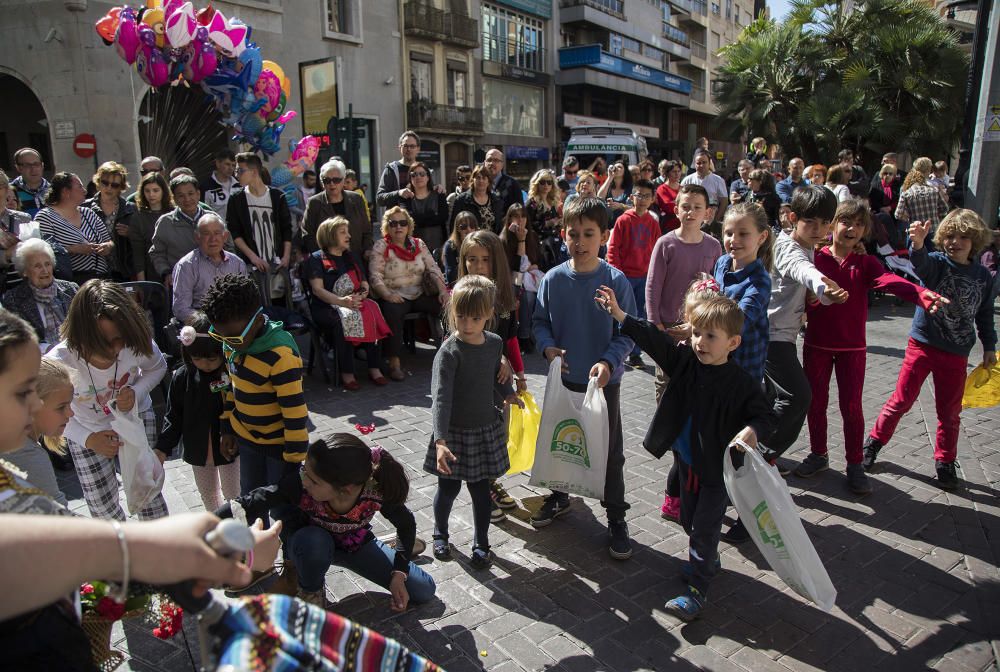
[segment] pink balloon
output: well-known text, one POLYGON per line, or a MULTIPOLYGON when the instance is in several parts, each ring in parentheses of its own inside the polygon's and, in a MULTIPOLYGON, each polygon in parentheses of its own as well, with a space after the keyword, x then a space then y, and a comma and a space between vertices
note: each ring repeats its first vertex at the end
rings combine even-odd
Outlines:
POLYGON ((134 10, 126 5, 120 13, 120 20, 115 37, 116 50, 119 56, 130 65, 135 63, 140 46, 139 29, 134 10))
POLYGON ((254 86, 254 94, 259 99, 264 99, 266 102, 258 112, 262 118, 266 118, 269 113, 277 106, 280 99, 281 91, 280 81, 274 73, 268 70, 263 70, 254 86))
POLYGON ((216 51, 213 45, 207 40, 207 30, 203 27, 199 27, 196 32, 196 37, 192 44, 194 51, 194 57, 191 68, 191 76, 190 80, 194 83, 199 82, 216 71, 218 64, 218 59, 216 51))
POLYGON ((175 48, 182 48, 188 45, 193 39, 197 25, 194 9, 191 2, 180 3, 179 0, 169 0, 164 9, 165 19, 165 33, 169 44, 175 48))
POLYGON ((169 82, 170 65, 161 52, 155 45, 155 32, 146 26, 139 30, 141 43, 135 63, 137 72, 146 83, 155 88, 163 86, 169 82))

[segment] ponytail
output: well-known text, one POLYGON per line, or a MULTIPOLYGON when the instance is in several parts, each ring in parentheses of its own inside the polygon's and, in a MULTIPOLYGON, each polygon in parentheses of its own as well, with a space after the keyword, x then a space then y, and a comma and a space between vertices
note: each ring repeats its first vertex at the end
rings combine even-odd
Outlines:
POLYGON ((389 509, 402 505, 408 497, 409 483, 403 466, 381 447, 370 448, 360 437, 346 433, 333 433, 313 442, 308 449, 307 459, 311 460, 313 470, 320 479, 332 485, 363 485, 373 477, 382 493, 384 506, 389 509))
POLYGON ((374 479, 378 484, 382 494, 384 507, 391 510, 404 504, 408 498, 409 482, 404 467, 386 451, 380 448, 375 448, 382 453, 374 471, 374 479))

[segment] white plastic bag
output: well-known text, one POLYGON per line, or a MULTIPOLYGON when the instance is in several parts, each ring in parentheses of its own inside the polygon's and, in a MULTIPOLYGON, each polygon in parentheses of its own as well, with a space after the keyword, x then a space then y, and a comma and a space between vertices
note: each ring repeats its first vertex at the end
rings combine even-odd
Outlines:
POLYGON ((556 356, 551 363, 548 375, 530 483, 537 486, 603 500, 609 442, 609 430, 607 406, 603 391, 598 386, 596 378, 590 379, 586 393, 571 392, 561 383, 561 358, 556 356))
POLYGON ((115 403, 108 404, 112 414, 111 427, 117 434, 121 443, 118 454, 122 478, 129 514, 134 515, 148 505, 161 491, 165 478, 165 473, 163 467, 149 445, 143 420, 137 415, 138 399, 130 412, 120 411, 115 403))
POLYGON ((793 590, 825 611, 832 609, 836 598, 836 590, 804 529, 787 486, 774 467, 768 464, 758 452, 753 449, 746 451, 743 466, 737 469, 733 466, 729 450, 724 459, 724 481, 729 495, 751 537, 777 575, 793 590))

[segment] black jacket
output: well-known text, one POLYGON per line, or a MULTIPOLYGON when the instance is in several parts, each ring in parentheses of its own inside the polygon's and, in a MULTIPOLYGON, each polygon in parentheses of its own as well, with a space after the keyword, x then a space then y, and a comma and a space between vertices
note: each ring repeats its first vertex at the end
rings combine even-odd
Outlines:
POLYGON ((166 403, 166 408, 162 431, 154 447, 169 456, 183 438, 183 459, 186 463, 197 466, 205 466, 207 462, 208 437, 211 432, 213 451, 213 459, 216 466, 232 463, 220 453, 220 417, 223 411, 223 395, 221 391, 211 392, 210 384, 219 380, 219 375, 205 374, 192 365, 184 364, 173 372, 166 403))
MULTIPOLYGON (((241 189, 230 197, 226 213, 226 225, 233 239, 241 238, 256 255, 261 256, 253 237, 253 230, 247 198, 246 189, 241 189)), ((284 244, 292 242, 292 228, 291 217, 286 197, 282 191, 276 188, 268 187, 275 221, 274 243, 278 256, 282 256, 284 244)), ((264 261, 271 261, 268 257, 264 261)))
POLYGON ((508 209, 515 203, 524 205, 524 195, 520 184, 516 179, 505 173, 502 173, 494 188, 500 197, 501 201, 501 215, 505 216, 508 209))
POLYGON ((398 192, 406 185, 400 185, 399 174, 400 161, 396 160, 388 163, 384 166, 376 192, 376 202, 377 206, 385 208, 393 207, 398 204, 399 198, 398 192))
POLYGON ((134 278, 137 271, 135 267, 131 241, 129 235, 121 235, 117 232, 116 225, 122 223, 130 228, 135 224, 137 209, 136 205, 119 196, 117 209, 114 218, 107 218, 101 208, 98 195, 83 202, 82 206, 92 210, 104 221, 109 234, 115 246, 111 261, 114 279, 121 281, 130 281, 134 278))
MULTIPOLYGON (((474 213, 481 229, 487 226, 481 214, 479 204, 475 202, 471 189, 458 195, 451 207, 451 215, 448 227, 448 236, 453 231, 455 219, 460 212, 467 211, 474 213)), ((488 228, 499 235, 502 228, 503 218, 502 202, 496 192, 491 191, 489 208, 493 215, 494 221, 488 228)))
POLYGON ((450 233, 448 225, 449 219, 449 208, 446 194, 440 194, 432 190, 427 197, 427 203, 428 209, 421 213, 417 212, 414 206, 415 199, 399 199, 399 205, 408 211, 414 220, 415 226, 414 236, 422 238, 420 231, 427 228, 438 227, 442 233, 443 238, 447 239, 450 233))
POLYGON ((776 417, 766 399, 761 385, 732 360, 723 365, 711 366, 701 364, 690 346, 678 344, 650 322, 628 316, 622 325, 621 332, 630 338, 662 368, 669 378, 668 386, 655 411, 644 440, 644 447, 658 459, 669 451, 690 417, 692 421, 691 431, 692 469, 706 486, 722 484, 723 460, 730 440, 748 425, 754 429, 760 442, 764 442, 774 430, 776 417))

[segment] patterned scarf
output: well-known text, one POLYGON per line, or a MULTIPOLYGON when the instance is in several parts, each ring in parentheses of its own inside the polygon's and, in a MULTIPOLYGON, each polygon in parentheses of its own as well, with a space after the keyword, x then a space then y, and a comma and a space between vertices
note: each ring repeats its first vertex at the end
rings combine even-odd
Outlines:
POLYGON ((47 288, 39 288, 29 283, 31 287, 35 300, 42 314, 44 325, 44 342, 52 344, 60 342, 59 330, 66 317, 66 310, 55 300, 59 291, 54 280, 47 288))

